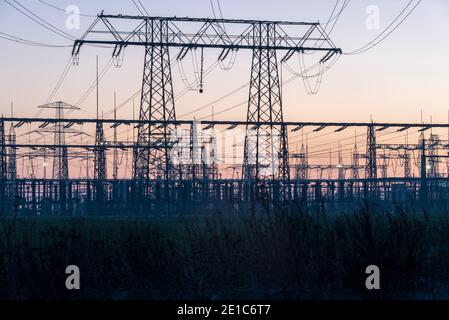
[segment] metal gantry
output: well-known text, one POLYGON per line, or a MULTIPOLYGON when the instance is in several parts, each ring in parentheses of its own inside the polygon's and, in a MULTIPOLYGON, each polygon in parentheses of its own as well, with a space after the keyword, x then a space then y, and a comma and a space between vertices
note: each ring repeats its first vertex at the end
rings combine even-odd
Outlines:
MULTIPOLYGON (((148 189, 132 176, 122 179, 107 177, 107 150, 134 150, 140 148, 158 148, 157 145, 140 145, 132 141, 107 140, 102 127, 107 123, 111 129, 124 124, 136 129, 142 120, 114 119, 71 119, 51 118, 2 118, 0 122, 3 132, 1 145, 4 177, 1 184, 3 208, 13 204, 12 195, 25 203, 20 208, 42 213, 44 203, 52 203, 51 212, 60 214, 80 212, 94 212, 95 214, 109 210, 128 210, 131 205, 136 213, 164 212, 159 209, 166 205, 167 192, 170 196, 170 205, 174 212, 196 206, 203 208, 239 204, 240 208, 249 202, 245 193, 246 181, 243 177, 222 178, 214 160, 210 165, 204 160, 215 153, 214 132, 220 125, 223 129, 254 126, 258 123, 231 121, 205 121, 205 127, 187 134, 192 140, 186 145, 192 147, 190 156, 199 158, 182 168, 183 178, 167 187, 159 178, 146 180, 152 187, 148 189), (32 158, 37 161, 41 157, 46 164, 50 156, 56 162, 59 154, 49 152, 58 149, 67 149, 67 159, 94 158, 95 168, 93 176, 65 179, 27 178, 20 176, 12 179, 14 165, 10 150, 15 150, 17 159, 32 158), (88 123, 95 127, 95 143, 90 142, 80 143, 73 141, 64 144, 38 143, 23 137, 17 141, 4 135, 7 122, 14 123, 14 129, 20 128, 27 122, 30 127, 48 128, 48 132, 54 133, 53 127, 59 123, 64 124, 65 132, 77 123, 86 128, 88 123)), ((449 150, 449 142, 430 134, 426 140, 423 133, 416 143, 395 144, 375 143, 376 127, 416 128, 420 130, 433 126, 441 128, 449 126, 445 124, 416 124, 408 123, 378 124, 370 122, 364 124, 367 129, 367 150, 374 149, 383 151, 376 154, 376 170, 385 171, 382 161, 384 155, 388 161, 403 159, 404 176, 400 177, 384 173, 376 178, 360 178, 358 171, 364 168, 357 162, 362 159, 366 165, 370 162, 369 153, 359 154, 356 147, 352 148, 353 162, 349 165, 344 163, 340 147, 337 164, 330 160, 329 164, 311 163, 306 147, 302 146, 299 153, 288 153, 293 164, 288 167, 289 172, 297 172, 285 181, 281 178, 269 179, 255 192, 253 202, 265 203, 269 198, 271 202, 283 195, 279 182, 284 182, 288 193, 287 204, 301 203, 301 205, 326 201, 327 205, 334 203, 353 203, 365 199, 384 201, 409 201, 444 203, 449 197, 449 180, 432 167, 432 162, 449 156, 443 154, 449 150), (419 152, 418 158, 419 176, 411 175, 411 157, 402 155, 419 152), (328 176, 310 174, 313 170, 328 171, 328 176), (349 178, 343 173, 348 169, 354 173, 349 178), (338 177, 332 176, 336 170, 338 177)), ((316 128, 343 127, 361 126, 361 123, 321 123, 282 122, 272 124, 291 133, 299 126, 316 128)), ((173 125, 194 128, 196 121, 173 121, 173 125)), ((32 132, 43 134, 38 129, 32 132)), ((159 122, 152 122, 156 127, 159 122)), ((257 211, 267 207, 261 206, 257 211)))
POLYGON ((58 120, 50 124, 54 125, 51 129, 46 127, 51 123, 47 122, 42 123, 39 127, 40 131, 45 132, 49 132, 54 134, 54 144, 55 148, 53 149, 54 155, 53 167, 52 174, 53 179, 68 179, 69 175, 68 160, 67 161, 68 155, 67 147, 65 144, 65 132, 67 128, 69 128, 68 124, 64 122, 64 110, 79 110, 79 107, 74 106, 61 101, 57 101, 55 102, 42 105, 37 108, 44 109, 55 109, 55 119, 58 120))

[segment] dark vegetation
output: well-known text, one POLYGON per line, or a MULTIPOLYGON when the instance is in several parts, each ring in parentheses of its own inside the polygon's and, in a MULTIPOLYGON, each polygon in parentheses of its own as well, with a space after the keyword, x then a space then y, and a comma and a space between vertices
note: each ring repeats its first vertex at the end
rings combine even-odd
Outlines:
POLYGON ((425 299, 446 298, 449 286, 449 218, 447 213, 418 213, 411 209, 396 208, 391 210, 371 209, 364 207, 352 213, 307 213, 259 215, 218 215, 164 218, 67 218, 60 217, 2 218, 0 224, 0 299, 256 299, 391 299, 414 298, 425 299), (368 291, 365 287, 365 268, 372 264, 379 265, 381 272, 381 290, 368 291), (79 266, 81 273, 81 290, 68 291, 65 287, 65 267, 71 264, 79 266))

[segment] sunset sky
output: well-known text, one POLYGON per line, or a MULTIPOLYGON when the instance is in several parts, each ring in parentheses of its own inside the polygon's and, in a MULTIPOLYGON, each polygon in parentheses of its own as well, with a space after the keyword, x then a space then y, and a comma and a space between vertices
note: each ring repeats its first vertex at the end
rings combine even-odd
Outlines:
MULTIPOLYGON (((364 53, 357 55, 342 55, 338 62, 324 75, 320 91, 315 95, 308 95, 299 77, 284 86, 284 119, 290 121, 369 121, 370 117, 379 122, 419 122, 422 109, 424 122, 447 122, 449 105, 449 2, 445 0, 424 0, 399 28, 378 45, 364 53)), ((0 0, 0 36, 7 34, 38 43, 70 46, 49 48, 25 45, 0 38, 0 88, 0 111, 5 115, 10 115, 10 102, 14 103, 14 116, 32 116, 37 114, 37 106, 46 103, 70 57, 72 41, 55 34, 29 19, 4 1, 0 0)), ((232 70, 226 71, 216 68, 205 79, 205 90, 203 95, 194 90, 178 96, 186 90, 177 67, 173 69, 177 114, 179 119, 210 118, 212 105, 189 115, 191 110, 207 105, 237 88, 244 87, 230 96, 213 104, 217 119, 245 120, 248 91, 247 83, 250 75, 250 52, 239 51, 232 70), (241 102, 241 105, 226 112, 219 112, 241 102)), ((405 0, 352 0, 342 12, 330 35, 334 43, 345 52, 353 51, 367 44, 389 25, 409 1, 405 0), (379 7, 379 30, 370 30, 366 25, 368 6, 379 7)), ((78 39, 94 20, 93 16, 102 10, 106 13, 140 14, 131 0, 110 1, 64 0, 17 0, 24 6, 38 16, 78 39), (82 17, 79 30, 70 30, 65 27, 66 15, 63 11, 69 5, 79 6, 82 17)), ((323 22, 328 21, 336 0, 313 1, 299 0, 220 0, 223 18, 234 18, 323 22)), ((119 68, 111 67, 100 82, 100 108, 108 117, 113 106, 113 93, 116 92, 118 105, 132 96, 141 86, 144 48, 126 48, 123 66, 119 68)), ((95 58, 99 56, 101 70, 111 57, 112 49, 82 47, 79 66, 72 67, 60 88, 51 100, 61 100, 76 105, 95 79, 95 58)), ((210 0, 168 1, 140 0, 151 15, 165 16, 213 17, 210 0)), ((95 116, 95 89, 79 106, 83 109, 70 115, 83 118, 95 116)), ((344 132, 338 137, 332 136, 334 144, 330 146, 336 153, 339 139, 346 139, 344 144, 353 143, 350 138, 355 132, 344 132)), ((118 110, 118 118, 132 118, 132 101, 118 110)), ((205 66, 212 65, 219 53, 216 49, 205 52, 205 66)), ((185 65, 187 81, 192 81, 191 62, 187 58, 185 65)), ((288 65, 299 72, 297 60, 292 59, 288 65)), ((282 69, 284 81, 292 76, 287 69, 282 69)), ((292 145, 299 144, 298 132, 291 140, 292 145)), ((327 137, 319 138, 315 141, 327 143, 327 137)), ((48 110, 39 115, 53 116, 48 110)), ((172 58, 179 49, 171 49, 172 58)), ((135 102, 137 112, 139 101, 136 97, 135 102)), ((316 150, 327 150, 327 146, 316 150)), ((13 0, 8 1, 18 6, 13 0)))

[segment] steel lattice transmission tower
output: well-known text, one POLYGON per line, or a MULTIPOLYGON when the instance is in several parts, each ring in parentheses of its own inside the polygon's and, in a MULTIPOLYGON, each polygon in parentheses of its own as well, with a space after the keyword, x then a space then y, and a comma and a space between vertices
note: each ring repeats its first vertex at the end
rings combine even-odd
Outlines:
POLYGON ((400 154, 399 156, 402 160, 403 161, 404 173, 404 178, 409 178, 412 176, 411 171, 411 167, 410 154, 405 148, 403 154, 400 154))
MULTIPOLYGON (((55 109, 55 116, 58 121, 55 122, 53 128, 48 131, 54 133, 54 147, 53 162, 52 179, 68 179, 69 175, 68 170, 68 151, 67 146, 65 143, 65 139, 66 123, 64 123, 64 110, 79 110, 80 108, 66 103, 61 101, 55 101, 57 102, 49 103, 44 105, 38 106, 38 108, 47 109, 55 109)), ((39 127, 43 128, 49 124, 44 124, 39 127)))
POLYGON ((375 127, 373 123, 367 127, 367 139, 366 152, 365 175, 365 179, 371 179, 367 184, 370 197, 371 196, 377 197, 377 181, 373 181, 373 179, 377 179, 377 151, 376 153, 377 148, 376 139, 376 131, 375 127))
POLYGON ((367 140, 366 157, 365 174, 365 178, 368 179, 376 179, 377 177, 377 164, 376 147, 377 149, 376 142, 376 136, 375 127, 372 123, 367 129, 367 140))
MULTIPOLYGON (((141 100, 139 120, 146 121, 163 121, 163 124, 144 124, 138 127, 137 145, 142 146, 152 146, 152 148, 141 147, 137 149, 134 161, 134 178, 140 179, 157 178, 161 178, 167 180, 173 176, 175 169, 170 160, 170 140, 176 127, 168 122, 176 120, 174 99, 169 50, 168 46, 145 46, 145 57, 141 96, 141 100)), ((168 40, 168 25, 166 21, 159 21, 151 25, 152 31, 147 33, 148 41, 158 41, 162 42, 168 40)))
POLYGON ((341 51, 332 43, 319 23, 225 19, 107 15, 101 13, 80 39, 75 41, 72 53, 74 61, 78 61, 78 55, 82 44, 114 45, 113 58, 120 59, 123 49, 128 46, 145 46, 145 56, 139 120, 146 121, 138 127, 137 147, 134 153, 134 178, 162 178, 166 180, 179 177, 178 170, 170 162, 174 143, 170 138, 174 129, 175 111, 169 49, 171 47, 180 49, 177 59, 182 60, 190 50, 209 48, 221 49, 218 62, 225 60, 231 51, 242 49, 253 50, 250 92, 247 119, 255 125, 254 146, 250 137, 246 137, 244 176, 254 180, 280 179, 282 184, 289 175, 286 127, 276 123, 283 121, 281 90, 278 70, 277 51, 287 52, 281 61, 286 61, 295 53, 311 52, 318 53, 320 63, 325 63, 341 51), (232 30, 234 34, 228 34, 227 30, 232 30), (163 123, 154 124, 156 120, 163 123))
POLYGON ((103 180, 107 178, 106 150, 104 133, 103 126, 102 122, 96 122, 96 136, 95 140, 94 159, 94 179, 103 180))
POLYGON ((360 155, 358 152, 357 144, 355 143, 352 154, 352 178, 355 180, 359 179, 359 161, 360 155))
POLYGON ((304 144, 301 144, 300 152, 298 153, 293 154, 292 157, 296 160, 295 169, 295 179, 298 180, 303 180, 308 179, 308 169, 309 165, 308 163, 307 148, 304 147, 304 144))
POLYGON ((429 144, 428 148, 429 152, 429 168, 428 177, 435 178, 439 177, 439 160, 437 156, 438 154, 437 148, 441 145, 441 141, 438 135, 434 134, 431 134, 429 138, 429 144))
POLYGON ((1 119, 0 117, 0 215, 4 215, 4 204, 6 192, 7 167, 7 158, 5 134, 5 125, 3 117, 3 115, 1 119))
POLYGON ((272 49, 262 49, 262 47, 267 47, 272 46, 275 39, 276 26, 269 24, 259 24, 254 29, 254 45, 259 48, 253 50, 247 118, 247 122, 267 123, 269 124, 248 125, 245 143, 243 175, 245 179, 258 181, 279 178, 284 179, 288 178, 288 160, 284 161, 281 160, 281 153, 287 152, 287 136, 281 133, 281 127, 275 124, 283 121, 282 101, 276 50, 272 49))
POLYGON ((16 137, 14 125, 12 122, 11 124, 8 136, 9 147, 8 154, 8 158, 7 175, 8 179, 13 180, 17 179, 17 164, 16 162, 17 148, 13 146, 16 144, 16 137))
POLYGON ((6 147, 5 128, 5 124, 2 116, 0 120, 0 180, 5 180, 7 177, 7 152, 6 147))

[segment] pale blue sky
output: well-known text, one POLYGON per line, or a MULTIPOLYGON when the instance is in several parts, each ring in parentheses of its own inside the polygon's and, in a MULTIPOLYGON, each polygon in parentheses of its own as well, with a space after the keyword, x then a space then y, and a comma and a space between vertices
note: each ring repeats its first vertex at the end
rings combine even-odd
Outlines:
MULTIPOLYGON (((385 41, 367 53, 356 56, 344 56, 325 77, 320 93, 316 96, 308 96, 300 81, 296 80, 285 87, 285 113, 288 120, 336 120, 343 119, 366 120, 372 113, 376 120, 416 120, 422 107, 429 116, 446 121, 446 111, 449 107, 448 77, 449 63, 447 58, 449 51, 449 2, 442 0, 424 0, 414 13, 385 41)), ((1 46, 0 57, 2 93, 0 97, 0 110, 6 114, 11 100, 15 102, 17 115, 29 115, 33 113, 35 106, 44 103, 59 77, 70 55, 70 48, 43 48, 26 46, 0 39, 1 46)), ((221 7, 225 18, 278 19, 300 21, 327 21, 334 4, 334 0, 311 1, 221 0, 221 7)), ((409 0, 381 1, 352 0, 342 14, 331 35, 335 43, 345 51, 350 51, 368 42, 378 34, 379 30, 368 30, 365 26, 366 15, 365 10, 368 5, 377 5, 380 10, 380 30, 387 26, 409 0)), ((240 53, 234 68, 230 72, 215 71, 206 80, 205 94, 189 93, 178 101, 178 115, 209 102, 245 83, 249 76, 249 54, 240 53)), ((143 52, 141 48, 127 50, 123 67, 119 69, 111 68, 101 84, 102 108, 108 111, 111 107, 113 91, 117 91, 118 100, 122 101, 138 89, 141 79, 143 52)), ((95 55, 99 54, 102 64, 108 60, 111 52, 107 49, 83 48, 80 66, 72 69, 55 98, 75 103, 89 86, 95 75, 95 55)), ((0 31, 32 41, 72 45, 70 41, 52 33, 33 22, 0 0, 0 31)), ((178 0, 155 1, 151 0, 141 0, 151 14, 170 16, 213 16, 209 0, 182 1, 178 0)), ((138 13, 131 0, 111 1, 95 1, 77 0, 65 1, 47 0, 61 9, 73 3, 79 6, 82 14, 94 14, 104 9, 106 13, 138 13)), ((38 0, 18 0, 23 5, 54 25, 75 36, 80 36, 94 18, 82 17, 80 30, 65 30, 65 14, 42 3, 38 0)), ((219 110, 245 99, 247 92, 243 90, 214 107, 219 110)), ((246 113, 244 107, 221 115, 227 118, 242 119, 246 113)), ((82 105, 87 114, 94 114, 93 95, 82 105)), ((172 76, 179 79, 174 90, 180 93, 184 88, 175 69, 172 76)), ((206 56, 206 63, 216 58, 216 53, 206 56)), ((200 118, 211 111, 206 110, 197 114, 200 118)), ((130 114, 128 108, 122 112, 123 116, 130 114)))

